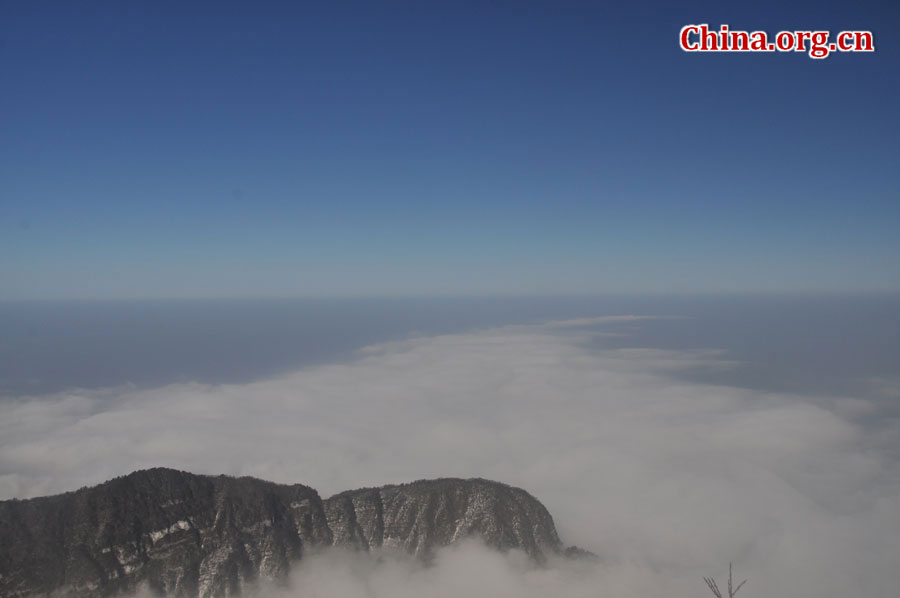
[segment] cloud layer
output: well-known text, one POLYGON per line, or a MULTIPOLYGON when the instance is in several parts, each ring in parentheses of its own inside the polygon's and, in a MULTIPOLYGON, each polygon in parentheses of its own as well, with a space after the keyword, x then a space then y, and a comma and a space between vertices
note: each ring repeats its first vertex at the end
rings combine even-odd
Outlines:
POLYGON ((586 574, 564 565, 523 573, 515 555, 487 555, 476 545, 446 551, 434 570, 418 570, 400 561, 374 566, 367 555, 332 557, 314 570, 309 562, 295 573, 301 587, 322 587, 318 595, 371 596, 467 593, 458 585, 477 580, 485 595, 691 596, 703 595, 702 575, 722 576, 730 560, 749 582, 741 596, 847 597, 892 595, 900 554, 900 486, 895 457, 896 427, 880 425, 877 438, 859 422, 872 415, 868 403, 852 399, 827 401, 677 380, 672 374, 698 365, 727 367, 714 354, 646 349, 597 350, 588 342, 606 323, 602 319, 540 326, 512 326, 461 334, 418 338, 366 348, 355 363, 312 367, 286 376, 240 385, 179 384, 148 390, 121 388, 0 401, 0 497, 27 497, 77 488, 143 467, 170 466, 201 473, 247 474, 282 482, 303 482, 327 495, 344 489, 439 476, 488 477, 523 487, 542 500, 554 516, 563 539, 598 552, 602 562, 586 574), (331 592, 322 571, 351 571, 338 576, 347 587, 331 592))

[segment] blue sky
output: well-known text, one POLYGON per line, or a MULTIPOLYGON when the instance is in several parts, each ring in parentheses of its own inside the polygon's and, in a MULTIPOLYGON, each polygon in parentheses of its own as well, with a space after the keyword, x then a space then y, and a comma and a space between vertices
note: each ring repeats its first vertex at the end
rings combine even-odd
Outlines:
POLYGON ((609 7, 600 2, 210 3, 82 3, 3 3, 0 15, 0 300, 134 297, 761 291, 864 291, 900 289, 900 125, 897 36, 900 14, 890 3, 799 4, 646 2, 637 7, 609 7), (833 55, 818 61, 801 54, 688 54, 677 48, 678 31, 688 23, 724 23, 735 29, 872 29, 877 52, 833 55))

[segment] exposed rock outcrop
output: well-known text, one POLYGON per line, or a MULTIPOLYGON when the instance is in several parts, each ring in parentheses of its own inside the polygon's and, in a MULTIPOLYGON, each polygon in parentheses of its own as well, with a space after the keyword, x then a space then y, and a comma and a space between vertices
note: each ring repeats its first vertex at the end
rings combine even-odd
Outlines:
POLYGON ((281 485, 250 478, 198 475, 167 469, 139 471, 94 487, 49 497, 0 502, 0 597, 14 597, 52 593, 88 598, 111 596, 144 587, 172 597, 234 596, 258 579, 285 580, 292 563, 308 552, 336 545, 368 550, 379 547, 400 549, 427 561, 435 549, 473 535, 499 550, 521 549, 539 563, 551 554, 565 554, 551 517, 542 504, 525 491, 482 479, 442 479, 344 492, 324 501, 314 489, 301 485, 281 485))

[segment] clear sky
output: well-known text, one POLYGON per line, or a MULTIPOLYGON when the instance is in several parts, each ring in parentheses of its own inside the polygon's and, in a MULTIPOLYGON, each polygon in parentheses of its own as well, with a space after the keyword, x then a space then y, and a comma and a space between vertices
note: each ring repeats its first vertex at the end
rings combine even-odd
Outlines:
POLYGON ((892 3, 646 2, 619 8, 603 2, 153 2, 7 2, 0 4, 0 299, 118 297, 758 291, 859 291, 900 289, 900 10, 892 3), (734 29, 869 29, 875 32, 876 53, 837 54, 815 61, 802 53, 724 54, 682 53, 676 41, 682 25, 727 23, 734 29))

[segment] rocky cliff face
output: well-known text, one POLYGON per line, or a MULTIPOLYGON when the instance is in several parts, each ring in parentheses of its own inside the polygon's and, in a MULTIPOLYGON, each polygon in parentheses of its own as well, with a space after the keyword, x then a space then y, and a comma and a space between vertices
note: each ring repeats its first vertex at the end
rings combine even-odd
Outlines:
POLYGON ((51 497, 0 502, 0 597, 13 597, 50 593, 89 598, 110 596, 145 587, 156 593, 181 597, 233 596, 258 579, 285 579, 292 563, 308 552, 336 545, 367 550, 378 547, 397 548, 428 561, 434 549, 473 535, 499 550, 522 549, 539 563, 550 554, 563 552, 551 516, 539 501, 522 490, 486 480, 443 479, 345 492, 323 501, 314 489, 301 485, 279 485, 251 478, 202 476, 166 469, 142 471, 90 488, 51 497))
POLYGON ((484 480, 441 479, 415 482, 410 484, 344 492, 325 501, 326 514, 335 544, 352 546, 363 549, 382 547, 398 548, 427 560, 434 548, 448 545, 462 538, 478 535, 487 544, 501 550, 522 549, 537 561, 542 561, 547 553, 559 552, 560 544, 551 516, 541 503, 523 490, 484 480))

